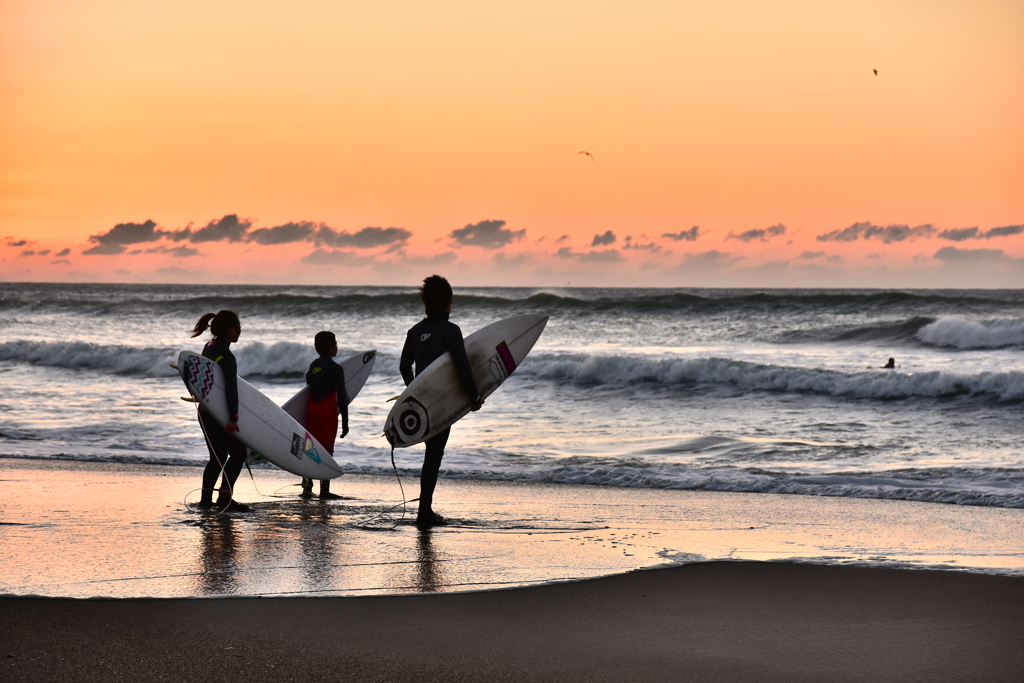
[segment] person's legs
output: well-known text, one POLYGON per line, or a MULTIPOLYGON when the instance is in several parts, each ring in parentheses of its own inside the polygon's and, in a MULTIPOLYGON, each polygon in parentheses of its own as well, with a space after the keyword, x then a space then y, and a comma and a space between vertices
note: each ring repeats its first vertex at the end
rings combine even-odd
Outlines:
POLYGON ((320 492, 319 496, 321 500, 332 499, 341 499, 340 495, 330 492, 330 479, 324 479, 320 481, 320 492))
POLYGON ((227 505, 231 500, 234 486, 247 457, 246 447, 235 438, 225 433, 228 438, 227 448, 228 454, 227 462, 225 466, 217 505, 227 505))
POLYGON ((228 436, 221 426, 214 421, 204 410, 200 410, 198 414, 210 456, 209 460, 203 472, 200 506, 213 506, 213 494, 224 463, 228 456, 228 450, 226 442, 228 436))
POLYGON ((234 503, 231 499, 231 492, 247 456, 246 446, 229 434, 205 411, 199 410, 199 418, 205 435, 208 448, 211 457, 204 470, 203 477, 203 486, 199 506, 204 507, 213 506, 213 493, 216 489, 217 480, 223 471, 217 506, 235 511, 249 511, 245 505, 234 503))
POLYGON ((433 496, 445 447, 450 434, 450 427, 425 442, 426 448, 421 474, 421 482, 418 521, 430 521, 434 516, 432 505, 433 496))

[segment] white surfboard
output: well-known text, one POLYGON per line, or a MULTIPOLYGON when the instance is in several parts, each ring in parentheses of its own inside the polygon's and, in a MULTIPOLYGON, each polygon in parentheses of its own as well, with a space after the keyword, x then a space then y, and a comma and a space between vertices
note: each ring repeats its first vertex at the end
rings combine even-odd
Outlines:
MULTIPOLYGON (((360 391, 371 372, 375 362, 376 350, 371 350, 363 353, 356 354, 342 361, 340 365, 344 371, 346 392, 350 403, 360 391)), ((282 405, 282 409, 290 415, 301 425, 305 426, 309 392, 308 384, 282 405)))
MULTIPOLYGON (((384 434, 393 447, 407 447, 431 438, 469 413, 473 397, 468 395, 459 378, 450 352, 446 352, 415 378, 397 400, 385 421, 384 434)), ((521 363, 539 338, 549 317, 533 314, 510 317, 484 327, 465 338, 466 351, 477 387, 482 397, 489 397, 521 363)))
MULTIPOLYGON (((344 473, 327 450, 294 419, 273 401, 243 379, 237 378, 239 419, 239 431, 234 434, 237 439, 279 467, 299 476, 317 479, 331 479, 344 473)), ((189 351, 179 353, 177 368, 189 392, 222 427, 229 420, 223 372, 219 365, 207 358, 189 351)))

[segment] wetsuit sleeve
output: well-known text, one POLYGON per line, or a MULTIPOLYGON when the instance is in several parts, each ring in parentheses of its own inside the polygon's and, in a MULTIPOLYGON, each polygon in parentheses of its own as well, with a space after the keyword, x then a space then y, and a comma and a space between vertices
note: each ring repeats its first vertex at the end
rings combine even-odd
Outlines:
POLYGON ((480 395, 473 376, 461 331, 458 327, 453 325, 454 329, 449 344, 449 349, 458 374, 463 385, 467 392, 475 401, 479 399, 480 395))
POLYGON ((413 330, 409 330, 401 355, 399 368, 406 387, 414 380, 413 365, 415 357, 415 342, 413 338, 413 330))
POLYGON ((235 358, 232 354, 227 353, 220 359, 219 364, 223 371, 225 383, 225 390, 227 402, 228 412, 231 421, 238 421, 238 399, 237 376, 237 363, 235 358))

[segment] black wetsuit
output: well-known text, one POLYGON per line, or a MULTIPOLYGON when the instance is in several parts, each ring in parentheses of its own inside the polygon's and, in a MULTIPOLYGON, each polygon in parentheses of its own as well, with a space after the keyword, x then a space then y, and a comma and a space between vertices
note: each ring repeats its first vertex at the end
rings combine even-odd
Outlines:
MULTIPOLYGON (((322 355, 311 363, 305 378, 310 390, 310 397, 313 403, 320 404, 334 395, 337 405, 331 408, 334 413, 335 419, 339 413, 342 419, 342 433, 348 433, 348 412, 347 407, 349 400, 345 386, 345 376, 343 368, 339 365, 330 356, 322 355)), ((332 454, 337 425, 335 421, 335 433, 330 435, 330 444, 320 439, 321 433, 314 434, 332 454)))
MULTIPOLYGON (((224 475, 222 486, 232 489, 246 458, 246 447, 216 422, 210 414, 200 407, 199 418, 205 434, 210 457, 203 474, 202 502, 211 502, 217 479, 223 469, 224 475)), ((230 349, 230 343, 216 337, 204 346, 202 355, 219 364, 223 372, 228 411, 231 421, 238 421, 237 361, 230 349)), ((218 505, 227 503, 230 495, 222 493, 218 505)))
POLYGON ((346 415, 349 399, 345 387, 345 377, 343 368, 339 365, 330 356, 322 355, 311 363, 305 377, 314 401, 319 403, 331 393, 336 393, 340 414, 346 415))
MULTIPOLYGON (((456 370, 465 389, 476 403, 480 398, 466 352, 463 338, 460 328, 449 321, 447 313, 428 317, 409 329, 401 356, 399 368, 406 386, 435 360, 447 352, 451 353, 456 370), (415 376, 412 370, 415 362, 415 376)), ((432 511, 432 498, 445 448, 450 432, 450 427, 425 441, 426 449, 421 475, 421 490, 419 508, 421 516, 432 511)))

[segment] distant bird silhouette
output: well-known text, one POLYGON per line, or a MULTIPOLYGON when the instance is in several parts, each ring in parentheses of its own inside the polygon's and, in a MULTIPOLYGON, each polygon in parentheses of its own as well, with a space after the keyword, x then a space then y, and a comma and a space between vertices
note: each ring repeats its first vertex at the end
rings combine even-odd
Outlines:
POLYGON ((877 78, 878 72, 878 70, 877 69, 873 69, 874 74, 877 78))
POLYGON ((590 157, 591 161, 594 161, 594 158, 592 154, 587 151, 579 151, 578 154, 582 154, 586 155, 590 157))

